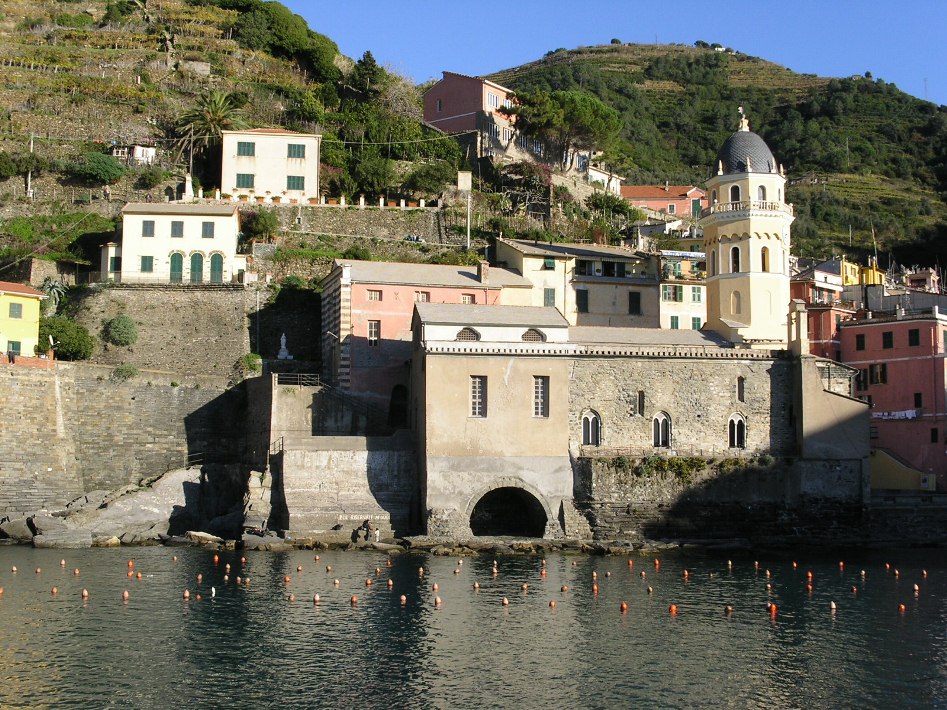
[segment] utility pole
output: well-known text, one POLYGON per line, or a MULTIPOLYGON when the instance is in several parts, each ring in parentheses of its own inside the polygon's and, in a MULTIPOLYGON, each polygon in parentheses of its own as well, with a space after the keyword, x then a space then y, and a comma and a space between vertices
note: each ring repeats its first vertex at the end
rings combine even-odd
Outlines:
MULTIPOLYGON (((26 178, 26 194, 28 199, 32 200, 33 195, 31 183, 32 161, 31 161, 26 178)), ((30 136, 29 151, 32 156, 34 150, 34 135, 32 131, 30 136)))

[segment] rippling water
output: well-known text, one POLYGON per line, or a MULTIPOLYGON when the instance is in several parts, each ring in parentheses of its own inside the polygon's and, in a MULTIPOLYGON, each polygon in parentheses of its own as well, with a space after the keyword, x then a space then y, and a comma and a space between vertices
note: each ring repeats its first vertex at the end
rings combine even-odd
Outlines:
POLYGON ((943 550, 835 553, 830 559, 799 552, 796 570, 791 557, 766 553, 732 559, 691 552, 661 553, 659 570, 650 555, 627 558, 549 555, 544 578, 540 557, 500 557, 495 577, 490 556, 464 559, 407 554, 392 558, 373 552, 313 552, 247 554, 221 553, 217 566, 210 551, 162 548, 62 551, 3 546, 0 561, 0 707, 234 707, 433 708, 476 707, 516 708, 709 707, 947 707, 947 561, 943 550), (127 578, 129 557, 143 579, 127 578), (250 576, 250 585, 235 585, 236 575, 250 576), (182 600, 185 587, 203 599, 182 600), (223 580, 225 563, 233 565, 229 582, 223 580), (775 619, 765 609, 770 601, 778 606, 775 619), (813 573, 811 592, 806 589, 808 571, 813 573))

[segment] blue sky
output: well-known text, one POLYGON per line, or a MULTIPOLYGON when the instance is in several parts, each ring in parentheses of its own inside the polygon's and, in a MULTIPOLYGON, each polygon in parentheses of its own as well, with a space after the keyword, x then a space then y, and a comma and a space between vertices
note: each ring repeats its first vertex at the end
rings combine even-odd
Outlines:
POLYGON ((947 0, 917 0, 901 3, 876 0, 799 0, 732 2, 637 0, 545 0, 518 0, 502 3, 354 0, 319 2, 315 0, 282 0, 284 4, 307 19, 311 28, 332 38, 344 54, 356 59, 369 49, 380 63, 419 82, 440 77, 442 69, 478 76, 538 59, 551 49, 606 44, 613 38, 636 43, 672 43, 715 42, 786 66, 797 72, 839 77, 871 71, 874 77, 895 83, 902 90, 941 105, 947 104, 947 0), (712 7, 733 8, 714 13, 712 7))

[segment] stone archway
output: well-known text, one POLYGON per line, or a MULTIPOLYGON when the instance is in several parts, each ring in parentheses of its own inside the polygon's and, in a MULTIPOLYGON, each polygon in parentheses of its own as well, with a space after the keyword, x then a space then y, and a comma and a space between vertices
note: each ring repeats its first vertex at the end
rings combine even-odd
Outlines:
POLYGON ((545 538, 550 527, 555 524, 554 515, 541 494, 519 480, 513 479, 502 479, 473 497, 467 507, 466 514, 472 534, 476 536, 507 536, 545 538))

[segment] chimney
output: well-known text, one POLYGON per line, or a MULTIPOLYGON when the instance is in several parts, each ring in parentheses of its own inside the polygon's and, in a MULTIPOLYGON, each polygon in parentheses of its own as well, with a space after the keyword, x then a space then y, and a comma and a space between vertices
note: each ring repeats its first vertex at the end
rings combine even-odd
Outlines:
POLYGON ((664 189, 665 189, 666 192, 669 192, 669 181, 666 180, 664 189))
POLYGON ((479 261, 477 269, 477 273, 478 281, 483 284, 487 285, 489 281, 489 263, 486 261, 479 261))

